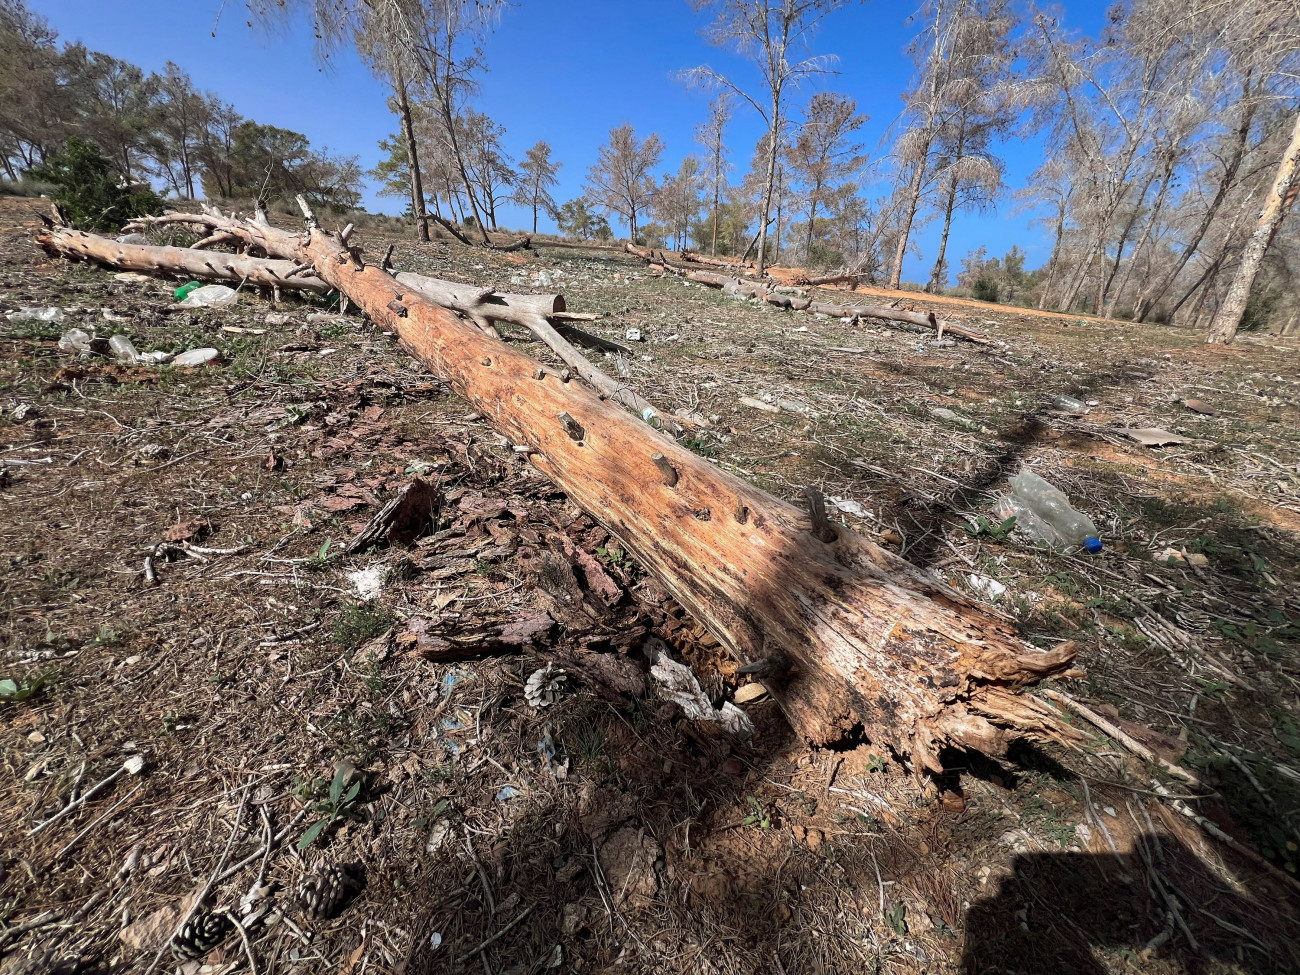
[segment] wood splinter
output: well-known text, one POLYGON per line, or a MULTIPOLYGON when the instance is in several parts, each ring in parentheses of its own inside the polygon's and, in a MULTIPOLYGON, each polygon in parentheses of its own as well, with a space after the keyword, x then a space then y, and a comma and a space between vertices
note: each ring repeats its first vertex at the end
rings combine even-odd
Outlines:
POLYGON ((654 453, 651 458, 661 473, 663 484, 669 487, 675 487, 678 482, 678 474, 676 470, 669 460, 661 453, 654 453))
POLYGON ((810 486, 805 488, 805 494, 808 499, 811 519, 813 524, 813 535, 821 541, 828 544, 835 542, 838 538, 838 534, 827 517, 823 496, 819 490, 810 486))
POLYGON ((575 441, 584 441, 586 432, 585 429, 566 411, 557 415, 563 428, 570 438, 575 441))

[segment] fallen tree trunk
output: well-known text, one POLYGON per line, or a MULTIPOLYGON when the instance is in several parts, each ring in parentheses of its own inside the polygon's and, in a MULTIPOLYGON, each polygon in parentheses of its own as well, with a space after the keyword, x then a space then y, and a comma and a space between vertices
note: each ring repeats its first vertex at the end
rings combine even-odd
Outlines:
POLYGON ((50 255, 85 260, 120 269, 163 274, 206 280, 249 284, 276 289, 292 289, 323 293, 334 289, 315 275, 294 274, 299 264, 290 260, 271 260, 192 249, 124 243, 63 227, 50 227, 43 230, 38 237, 38 244, 50 255))
POLYGON ((842 318, 867 318, 910 323, 934 329, 938 338, 942 338, 945 333, 981 345, 990 345, 993 341, 987 336, 939 319, 932 312, 926 313, 880 305, 842 305, 821 303, 802 297, 782 294, 771 286, 764 283, 708 271, 676 268, 658 256, 645 256, 654 253, 644 251, 627 244, 625 249, 669 273, 676 274, 686 280, 721 289, 728 293, 758 298, 779 307, 842 318))
POLYGON ((1028 683, 1066 670, 1074 653, 1068 645, 1046 653, 1021 642, 1011 621, 973 601, 857 534, 828 522, 813 491, 813 516, 735 477, 576 384, 566 382, 525 354, 485 334, 375 265, 366 265, 342 236, 323 232, 312 219, 305 236, 275 230, 256 221, 243 221, 249 241, 265 241, 269 252, 314 265, 320 277, 354 301, 374 322, 394 331, 406 349, 464 396, 493 427, 526 449, 529 461, 609 530, 637 560, 741 662, 765 664, 767 685, 795 727, 809 742, 830 743, 860 736, 911 759, 916 771, 941 769, 939 750, 948 744, 1000 755, 1014 734, 1069 734, 1042 704, 1016 691, 1028 683))
POLYGON ((735 270, 751 270, 754 266, 751 262, 741 263, 703 255, 697 252, 686 250, 682 250, 679 256, 683 262, 701 264, 735 270))

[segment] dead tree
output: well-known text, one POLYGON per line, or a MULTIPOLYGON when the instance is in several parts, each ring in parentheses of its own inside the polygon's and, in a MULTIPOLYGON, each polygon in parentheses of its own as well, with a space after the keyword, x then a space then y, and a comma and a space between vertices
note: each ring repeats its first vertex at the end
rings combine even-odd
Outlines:
POLYGON ((1046 705, 1016 691, 1030 683, 1067 670, 1074 654, 1069 645, 1044 652, 1022 642, 1013 623, 841 525, 831 524, 815 502, 812 515, 712 465, 636 417, 495 338, 362 257, 345 234, 325 233, 302 201, 309 231, 300 235, 272 228, 267 222, 206 215, 210 228, 233 234, 275 258, 313 265, 319 277, 348 297, 376 323, 395 332, 408 351, 450 384, 537 468, 601 523, 743 664, 782 661, 764 680, 795 728, 810 742, 829 743, 860 735, 911 760, 916 771, 940 769, 940 749, 950 745, 1001 755, 1013 736, 1071 734, 1046 705))

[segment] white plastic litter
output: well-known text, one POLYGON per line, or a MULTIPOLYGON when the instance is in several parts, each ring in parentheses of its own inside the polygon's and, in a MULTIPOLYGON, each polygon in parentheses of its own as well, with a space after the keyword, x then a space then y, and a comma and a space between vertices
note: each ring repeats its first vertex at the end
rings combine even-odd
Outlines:
POLYGON ((64 333, 58 343, 59 350, 66 353, 78 353, 90 350, 92 335, 78 328, 73 328, 64 333))
POLYGON ((212 348, 200 348, 185 352, 176 356, 172 361, 172 365, 179 367, 194 367, 201 366, 213 361, 219 357, 219 350, 212 348))
POLYGON ((850 499, 828 497, 827 499, 840 511, 858 518, 868 518, 870 514, 861 504, 850 499))
POLYGON ((1007 586, 989 577, 975 574, 970 574, 968 578, 969 585, 978 593, 991 601, 995 601, 1007 592, 1007 586))
POLYGON ((57 307, 24 307, 6 313, 7 319, 12 322, 30 321, 53 322, 61 322, 64 318, 64 313, 62 309, 57 307))
POLYGON ((139 356, 139 361, 148 364, 160 365, 172 362, 174 357, 169 353, 161 351, 151 351, 153 352, 144 353, 139 356))
POLYGON ((238 296, 236 291, 224 285, 207 285, 191 291, 180 304, 186 306, 219 307, 229 307, 237 301, 238 296))
POLYGON ((372 567, 348 573, 347 577, 361 598, 369 602, 377 598, 383 593, 383 584, 386 574, 382 567, 372 565, 372 567))
POLYGON ((661 697, 680 706, 688 719, 720 723, 728 732, 745 740, 752 737, 755 729, 753 723, 743 711, 730 702, 725 702, 720 709, 714 708, 690 669, 659 651, 658 656, 651 668, 651 675, 657 685, 661 697))

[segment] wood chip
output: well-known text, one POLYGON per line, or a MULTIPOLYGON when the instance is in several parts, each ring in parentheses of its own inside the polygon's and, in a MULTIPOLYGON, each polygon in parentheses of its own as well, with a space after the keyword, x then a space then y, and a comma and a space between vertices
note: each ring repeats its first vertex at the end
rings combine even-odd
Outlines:
POLYGON ((744 704, 759 700, 767 695, 767 690, 761 683, 751 683, 743 685, 736 690, 733 701, 737 704, 744 704))
POLYGON ((1144 446, 1155 447, 1188 443, 1189 439, 1158 428, 1128 428, 1119 431, 1122 435, 1144 446))

